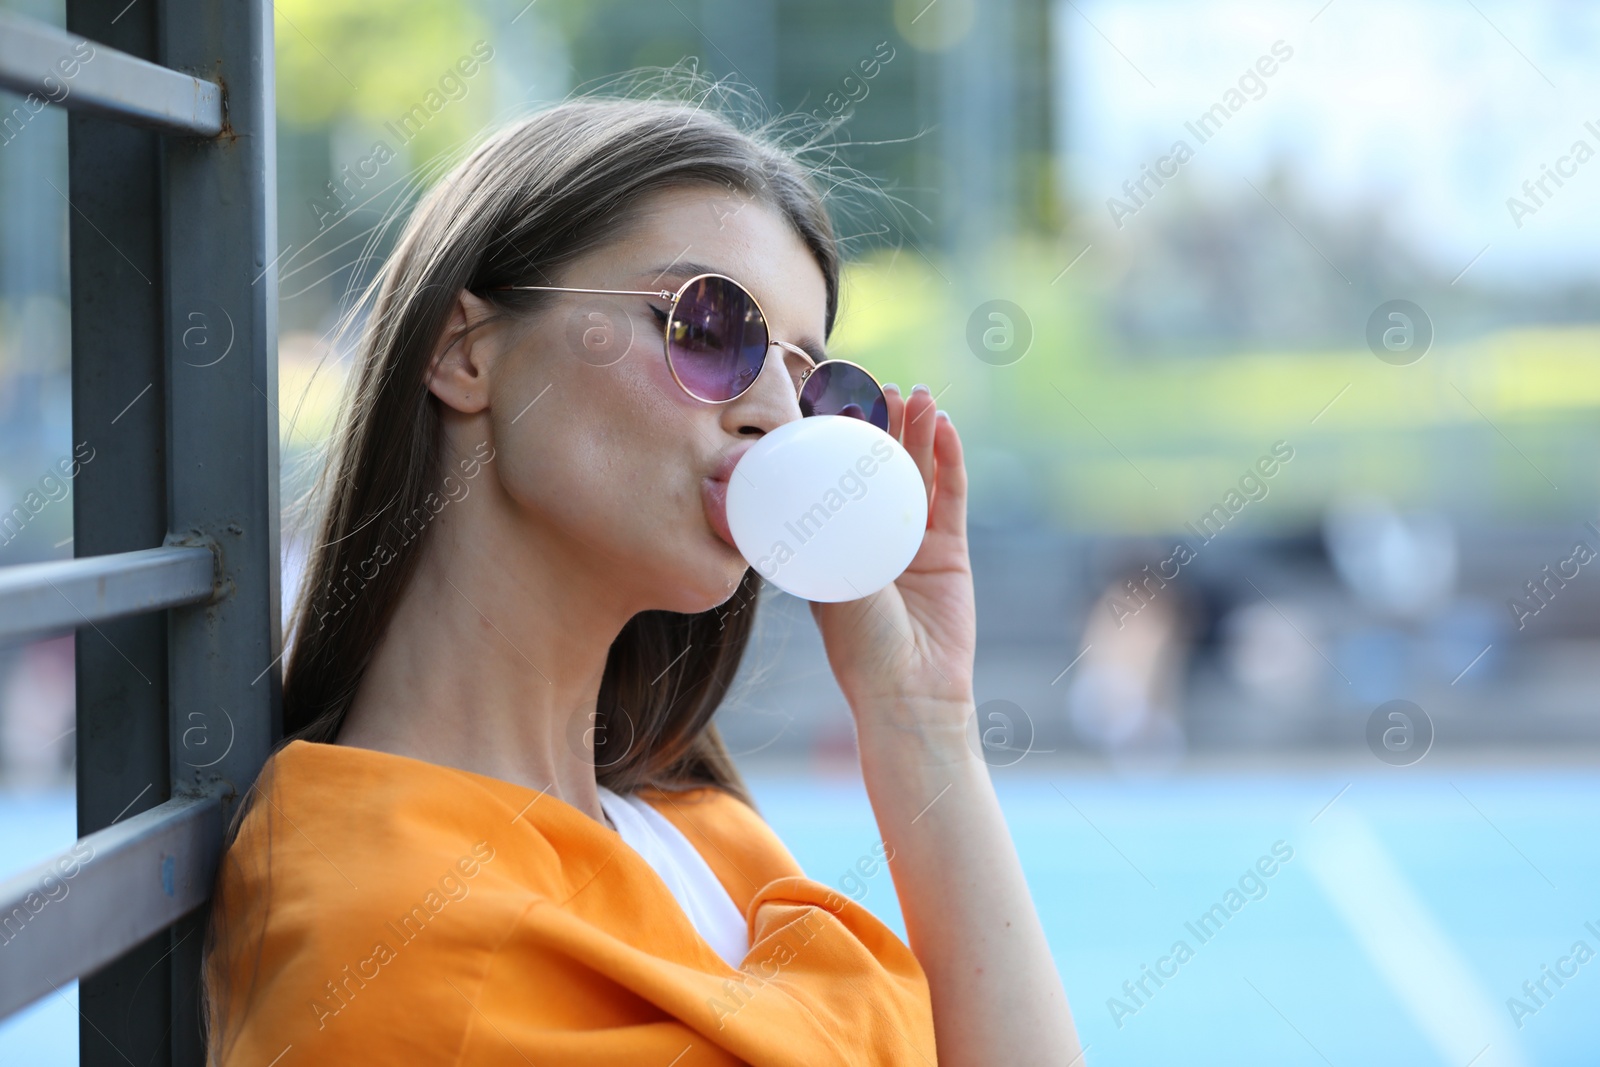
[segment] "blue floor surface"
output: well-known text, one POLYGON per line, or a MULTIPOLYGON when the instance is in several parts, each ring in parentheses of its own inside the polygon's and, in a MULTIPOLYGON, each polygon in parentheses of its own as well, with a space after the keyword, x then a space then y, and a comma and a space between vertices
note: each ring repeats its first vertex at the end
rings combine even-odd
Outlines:
MULTIPOLYGON (((1415 767, 1366 773, 1190 775, 1151 780, 1008 777, 999 782, 1000 797, 1083 1041, 1094 1067, 1167 1063, 1443 1067, 1592 1067, 1600 1062, 1600 955, 1588 960, 1600 943, 1600 776, 1575 770, 1425 772, 1415 767), (1556 985, 1541 966, 1577 972, 1556 985), (1221 917, 1198 924, 1215 903, 1221 917)), ((877 842, 877 827, 860 784, 757 777, 750 783, 759 807, 810 875, 856 897, 904 937, 897 900, 887 871, 865 879, 851 869, 877 842)))

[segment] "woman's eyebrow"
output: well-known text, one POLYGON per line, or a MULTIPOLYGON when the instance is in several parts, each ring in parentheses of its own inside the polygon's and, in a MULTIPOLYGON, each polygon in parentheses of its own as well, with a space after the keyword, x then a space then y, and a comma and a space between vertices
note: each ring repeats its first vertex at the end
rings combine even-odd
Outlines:
POLYGON ((696 262, 678 259, 656 268, 649 268, 652 272, 652 284, 659 283, 664 276, 671 276, 685 279, 702 274, 726 274, 726 272, 714 267, 696 262))
POLYGON ((828 359, 823 345, 811 337, 803 337, 791 342, 806 351, 814 363, 820 363, 828 359))

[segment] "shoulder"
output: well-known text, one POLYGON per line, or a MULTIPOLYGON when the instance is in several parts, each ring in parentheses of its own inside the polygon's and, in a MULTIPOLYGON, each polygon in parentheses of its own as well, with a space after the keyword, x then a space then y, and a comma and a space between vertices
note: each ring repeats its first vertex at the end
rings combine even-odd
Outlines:
POLYGON ((419 898, 435 904, 494 889, 510 892, 519 911, 530 895, 563 895, 572 880, 587 878, 584 846, 598 833, 595 821, 553 797, 515 784, 434 763, 352 746, 294 741, 272 754, 250 792, 250 804, 228 853, 225 874, 242 888, 277 900, 314 901, 324 922, 345 911, 364 912, 378 907, 407 910, 419 898))
POLYGON ((296 741, 272 755, 252 789, 249 807, 222 862, 214 913, 216 954, 212 972, 227 988, 226 1029, 243 1034, 242 1046, 278 1041, 272 1050, 240 1047, 241 1057, 263 1052, 268 1062, 297 1034, 331 1055, 378 1035, 397 1056, 448 1055, 445 1046, 465 1025, 468 1006, 450 987, 469 988, 483 962, 543 887, 553 892, 562 872, 555 845, 516 822, 517 787, 506 782, 504 795, 463 772, 367 750, 296 741))
MULTIPOLYGON (((492 863, 515 814, 507 809, 515 794, 499 795, 478 783, 490 780, 449 768, 376 751, 296 740, 273 754, 250 791, 248 808, 229 853, 241 860, 270 858, 275 874, 298 875, 305 889, 343 887, 370 900, 373 893, 404 892, 391 884, 395 877, 435 869, 471 878, 483 864, 492 863)), ((500 782, 509 792, 518 787, 500 782)))

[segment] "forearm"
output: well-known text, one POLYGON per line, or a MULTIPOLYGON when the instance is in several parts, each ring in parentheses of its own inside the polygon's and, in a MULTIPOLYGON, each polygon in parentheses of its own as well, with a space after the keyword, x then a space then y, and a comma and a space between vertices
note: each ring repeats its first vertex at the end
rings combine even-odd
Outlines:
POLYGON ((929 980, 941 1067, 1004 1064, 1075 1066, 1083 1064, 1064 989, 1055 967, 985 763, 971 749, 952 712, 932 716, 903 706, 891 709, 857 709, 858 731, 866 787, 885 843, 911 946, 929 980), (942 728, 925 725, 938 720, 953 724, 942 728))

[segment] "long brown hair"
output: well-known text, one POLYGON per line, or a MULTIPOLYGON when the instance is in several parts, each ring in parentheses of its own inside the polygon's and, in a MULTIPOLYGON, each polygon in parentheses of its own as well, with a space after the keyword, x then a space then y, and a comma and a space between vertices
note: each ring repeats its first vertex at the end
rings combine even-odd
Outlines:
MULTIPOLYGON (((402 225, 392 251, 343 322, 360 333, 339 421, 308 506, 317 517, 286 641, 284 740, 335 741, 368 664, 413 572, 446 471, 441 455, 439 402, 426 387, 431 358, 460 292, 467 289, 495 304, 493 320, 525 325, 551 298, 547 293, 491 291, 502 285, 549 284, 565 266, 626 233, 644 197, 669 188, 702 185, 738 192, 776 209, 813 253, 827 285, 826 330, 831 333, 839 304, 840 246, 828 209, 856 206, 839 188, 882 193, 825 144, 833 127, 802 116, 753 116, 748 92, 680 67, 630 72, 600 91, 569 99, 491 133, 423 195, 402 225)), ((621 794, 649 785, 674 791, 708 784, 752 802, 712 720, 739 667, 754 623, 761 578, 750 567, 730 600, 702 614, 644 611, 627 622, 609 650, 598 697, 595 736, 623 739, 621 753, 596 744, 596 779, 621 794)), ((230 995, 221 949, 229 940, 221 897, 224 872, 241 861, 230 850, 219 873, 207 937, 203 1013, 211 1052, 216 1055, 230 995)), ((250 791, 237 807, 228 830, 232 841, 258 789, 250 791)), ((397 210, 368 243, 373 248, 398 222, 397 210)), ((265 910, 251 908, 251 919, 265 925, 265 910)))

